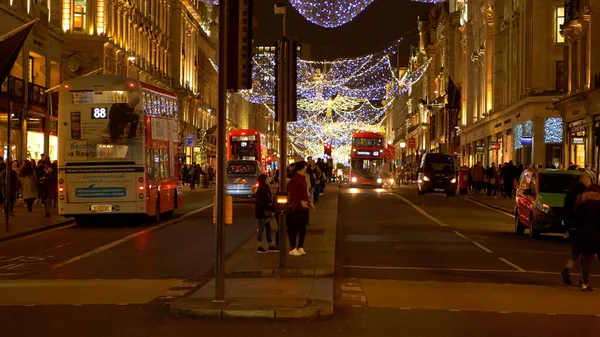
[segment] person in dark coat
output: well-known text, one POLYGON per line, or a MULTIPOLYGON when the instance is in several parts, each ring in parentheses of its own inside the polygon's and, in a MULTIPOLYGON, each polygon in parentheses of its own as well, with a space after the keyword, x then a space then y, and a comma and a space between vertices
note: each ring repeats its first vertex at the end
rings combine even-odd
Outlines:
POLYGON ((277 252, 278 248, 272 245, 271 228, 271 221, 275 213, 275 209, 273 204, 273 200, 270 188, 267 182, 267 175, 262 174, 257 177, 258 187, 255 194, 255 217, 258 221, 257 241, 258 241, 257 253, 277 252), (263 230, 265 233, 266 240, 268 244, 268 252, 262 245, 263 230))
POLYGON ((591 185, 586 191, 578 197, 576 204, 576 212, 579 223, 577 239, 577 245, 581 254, 582 278, 582 282, 581 287, 582 291, 593 291, 592 287, 588 283, 589 279, 591 262, 596 253, 600 252, 600 186, 596 185, 591 185))
POLYGON ((7 170, 5 166, 5 169, 0 172, 0 188, 4 196, 5 204, 4 208, 4 212, 10 214, 8 215, 14 216, 14 207, 16 200, 17 193, 20 188, 20 183, 17 172, 12 169, 8 169, 10 176, 10 188, 6 196, 6 184, 7 170))
POLYGON ((41 191, 41 195, 42 201, 45 207, 45 217, 49 218, 51 215, 50 210, 54 203, 57 199, 58 195, 58 176, 57 163, 55 162, 48 166, 47 166, 44 177, 45 182, 41 191))
POLYGON ((579 229, 580 219, 577 218, 576 207, 577 199, 582 195, 591 184, 591 179, 586 173, 580 176, 579 181, 574 181, 570 187, 569 191, 565 197, 564 206, 564 223, 569 235, 569 242, 571 246, 571 256, 568 260, 565 267, 561 273, 563 280, 567 285, 571 285, 570 272, 574 264, 581 256, 580 241, 579 236, 580 234, 579 229))

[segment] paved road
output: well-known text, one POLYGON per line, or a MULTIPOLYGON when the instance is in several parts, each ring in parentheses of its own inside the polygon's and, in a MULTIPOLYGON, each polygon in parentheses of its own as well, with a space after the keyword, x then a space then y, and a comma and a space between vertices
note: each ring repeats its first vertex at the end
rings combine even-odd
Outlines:
MULTIPOLYGON (((28 306, 24 305, 0 306, 0 336, 180 336, 195 335, 218 336, 500 336, 596 336, 600 330, 600 293, 584 293, 562 284, 558 274, 570 249, 563 239, 545 237, 535 241, 512 234, 512 218, 503 213, 476 205, 466 200, 435 195, 419 196, 412 190, 381 191, 342 188, 340 192, 338 227, 336 286, 336 315, 330 319, 305 322, 223 321, 189 319, 169 315, 162 300, 151 300, 167 287, 174 297, 180 289, 196 286, 210 271, 210 262, 197 254, 211 255, 212 231, 200 226, 209 227, 210 210, 176 224, 149 232, 118 246, 52 271, 39 271, 27 275, 28 280, 11 282, 45 282, 51 278, 86 279, 69 285, 70 280, 58 280, 54 287, 80 287, 81 305, 28 306), (88 295, 96 288, 107 301, 88 295), (126 293, 136 286, 135 295, 126 293), (198 237, 205 240, 195 245, 198 237)), ((236 205, 236 224, 228 229, 232 247, 254 230, 249 204, 236 205)), ((11 287, 10 281, 3 281, 0 287, 11 287)), ((600 278, 594 277, 593 282, 600 284, 600 278)))

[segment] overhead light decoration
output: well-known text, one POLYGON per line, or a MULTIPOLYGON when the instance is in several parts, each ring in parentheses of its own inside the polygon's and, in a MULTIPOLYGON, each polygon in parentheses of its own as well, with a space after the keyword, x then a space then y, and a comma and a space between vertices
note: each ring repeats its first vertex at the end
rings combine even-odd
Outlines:
MULTIPOLYGON (((379 132, 387 110, 391 107, 398 95, 407 92, 406 88, 413 85, 419 81, 429 66, 430 60, 425 59, 423 64, 414 66, 404 74, 402 78, 398 78, 391 65, 390 58, 397 50, 400 39, 389 47, 377 53, 359 57, 340 59, 333 61, 314 61, 298 60, 297 98, 298 121, 287 125, 290 142, 296 151, 305 156, 321 157, 323 153, 323 145, 329 142, 332 146, 332 156, 335 162, 347 164, 352 134, 361 131, 379 132)), ((262 105, 274 116, 275 92, 275 55, 271 53, 262 53, 253 56, 253 82, 252 89, 239 91, 243 98, 253 103, 262 105)))
POLYGON ((317 25, 327 28, 334 28, 339 27, 351 21, 375 0, 322 0, 318 1, 310 0, 290 0, 290 2, 297 11, 309 21, 317 25))

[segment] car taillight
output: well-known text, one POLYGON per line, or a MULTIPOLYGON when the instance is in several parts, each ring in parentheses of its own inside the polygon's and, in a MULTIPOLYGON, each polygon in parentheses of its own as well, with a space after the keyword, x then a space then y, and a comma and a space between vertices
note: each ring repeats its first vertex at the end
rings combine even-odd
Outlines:
POLYGON ((144 191, 145 188, 144 185, 139 185, 138 188, 139 191, 144 191))
POLYGON ((58 192, 60 193, 64 192, 64 186, 63 188, 62 186, 58 188, 58 192))

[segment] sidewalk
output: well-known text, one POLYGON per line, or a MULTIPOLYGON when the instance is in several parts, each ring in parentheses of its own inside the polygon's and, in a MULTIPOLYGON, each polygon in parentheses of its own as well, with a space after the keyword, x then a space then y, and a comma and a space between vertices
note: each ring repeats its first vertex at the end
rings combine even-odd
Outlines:
POLYGON ((73 221, 73 219, 60 216, 57 213, 57 209, 51 209, 51 218, 44 218, 45 213, 44 208, 40 205, 34 204, 33 211, 29 213, 23 203, 23 200, 18 200, 14 210, 14 216, 10 216, 9 223, 9 231, 6 231, 6 222, 4 212, 0 211, 0 242, 31 234, 35 232, 41 231, 60 226, 73 221))
MULTIPOLYGON (((297 257, 287 256, 287 268, 279 269, 279 253, 256 254, 257 242, 254 236, 249 239, 245 245, 226 261, 225 270, 227 278, 225 284, 226 301, 222 303, 213 303, 215 283, 214 279, 186 298, 179 299, 171 304, 171 312, 180 315, 198 317, 228 317, 295 318, 322 317, 333 314, 333 278, 335 259, 335 248, 338 202, 338 185, 328 185, 326 191, 317 204, 316 212, 311 212, 305 247, 307 255, 297 257)), ((271 234, 275 235, 276 230, 271 234)))
POLYGON ((485 205, 499 210, 508 213, 513 214, 515 207, 515 199, 513 198, 507 199, 509 198, 504 198, 500 196, 496 197, 492 196, 487 196, 486 194, 482 194, 478 195, 471 194, 469 195, 461 195, 461 198, 468 199, 481 203, 485 205))

